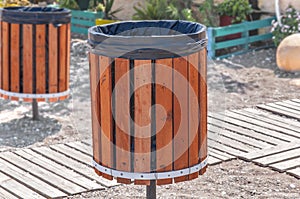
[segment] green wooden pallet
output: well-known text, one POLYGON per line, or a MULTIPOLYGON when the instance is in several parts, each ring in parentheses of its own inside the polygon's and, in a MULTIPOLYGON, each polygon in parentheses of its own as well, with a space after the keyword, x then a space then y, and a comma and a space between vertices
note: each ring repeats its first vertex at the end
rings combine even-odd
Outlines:
MULTIPOLYGON (((222 59, 230 56, 244 53, 249 51, 249 44, 254 43, 252 42, 271 40, 272 38, 272 33, 266 33, 250 36, 249 31, 258 29, 262 28, 266 28, 271 26, 271 22, 275 19, 275 17, 271 17, 262 20, 250 21, 246 21, 241 23, 228 26, 220 27, 208 27, 207 34, 208 32, 208 54, 210 58, 214 59, 218 58, 222 59), (223 55, 216 55, 216 51, 219 50, 231 47, 235 47, 236 46, 242 46, 237 51, 223 55), (229 40, 223 41, 217 41, 217 38, 221 38, 230 35, 234 34, 237 33, 241 33, 241 37, 236 39, 229 40)), ((271 45, 265 46, 260 46, 260 48, 264 47, 268 47, 271 45)))
POLYGON ((104 17, 102 12, 94 12, 86 11, 72 10, 71 26, 71 30, 73 33, 88 34, 88 28, 89 28, 96 25, 96 19, 104 17))

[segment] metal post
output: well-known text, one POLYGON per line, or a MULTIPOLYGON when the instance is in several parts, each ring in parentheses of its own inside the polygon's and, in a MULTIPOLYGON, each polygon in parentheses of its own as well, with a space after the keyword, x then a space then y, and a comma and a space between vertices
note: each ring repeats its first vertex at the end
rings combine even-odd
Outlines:
POLYGON ((156 182, 155 180, 151 180, 150 183, 149 187, 148 185, 146 189, 147 195, 147 199, 156 199, 156 182))
POLYGON ((38 120, 39 118, 38 103, 36 99, 33 99, 32 104, 32 110, 33 116, 33 120, 38 120))

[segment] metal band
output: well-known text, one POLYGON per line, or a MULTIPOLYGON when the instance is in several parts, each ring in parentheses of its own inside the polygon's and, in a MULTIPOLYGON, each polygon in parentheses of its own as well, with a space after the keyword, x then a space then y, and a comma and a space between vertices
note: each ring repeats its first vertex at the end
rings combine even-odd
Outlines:
POLYGON ((115 177, 126 178, 124 179, 144 180, 152 180, 167 179, 184 176, 194 173, 198 172, 208 164, 208 156, 205 160, 200 163, 189 168, 178 170, 167 172, 146 173, 141 173, 137 172, 137 173, 132 172, 118 171, 98 164, 98 163, 93 160, 92 164, 96 169, 102 173, 115 177))
POLYGON ((58 93, 44 94, 33 94, 19 93, 11 92, 0 89, 0 94, 2 94, 11 97, 17 97, 22 99, 25 98, 34 99, 38 99, 43 98, 41 99, 57 98, 66 96, 70 94, 70 90, 69 90, 62 92, 58 93))

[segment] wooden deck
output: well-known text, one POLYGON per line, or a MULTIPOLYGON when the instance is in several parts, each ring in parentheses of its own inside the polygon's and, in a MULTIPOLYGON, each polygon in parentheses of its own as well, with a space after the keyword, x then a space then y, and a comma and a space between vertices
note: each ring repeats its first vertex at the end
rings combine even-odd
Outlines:
MULTIPOLYGON (((254 162, 262 166, 266 166, 279 171, 300 178, 300 100, 291 100, 281 102, 259 105, 255 108, 251 108, 239 110, 227 111, 223 113, 209 113, 208 125, 209 164, 211 165, 236 158, 240 158, 245 160, 254 162)), ((115 181, 109 181, 98 176, 94 172, 91 165, 92 155, 91 139, 84 141, 53 145, 49 147, 38 147, 25 149, 21 149, 11 152, 0 152, 0 198, 58 198, 76 194, 93 190, 100 190, 118 185, 115 181)))

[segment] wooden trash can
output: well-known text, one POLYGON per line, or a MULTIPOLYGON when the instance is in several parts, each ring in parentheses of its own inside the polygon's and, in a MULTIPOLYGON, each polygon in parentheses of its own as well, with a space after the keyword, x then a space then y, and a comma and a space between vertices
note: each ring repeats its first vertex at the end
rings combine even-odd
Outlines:
POLYGON ((207 88, 206 81, 207 49, 206 28, 200 24, 192 22, 167 20, 169 21, 147 21, 123 22, 100 26, 96 26, 89 29, 90 58, 90 78, 91 90, 94 167, 98 174, 108 179, 116 178, 118 182, 150 185, 150 181, 155 180, 158 185, 169 184, 194 179, 205 172, 207 164, 207 88))
POLYGON ((8 7, 1 9, 0 34, 0 44, 1 48, 0 57, 0 96, 6 99, 17 100, 21 99, 30 102, 34 99, 38 101, 44 101, 48 99, 50 102, 66 99, 69 94, 70 41, 70 25, 71 15, 69 10, 44 7, 8 7))

